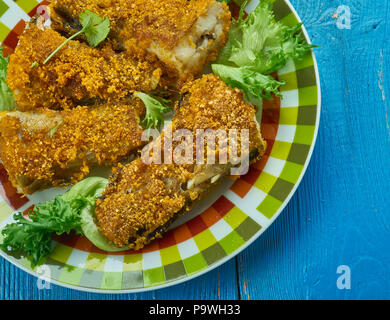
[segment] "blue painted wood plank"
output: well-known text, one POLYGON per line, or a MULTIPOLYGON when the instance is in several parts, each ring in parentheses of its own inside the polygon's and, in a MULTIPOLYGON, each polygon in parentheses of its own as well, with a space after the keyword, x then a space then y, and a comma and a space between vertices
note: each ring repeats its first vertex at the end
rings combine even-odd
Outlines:
POLYGON ((141 293, 133 294, 99 294, 83 292, 65 288, 51 284, 49 289, 38 289, 37 282, 37 278, 26 273, 2 259, 0 259, 0 300, 21 300, 44 299, 67 300, 74 299, 87 300, 91 299, 110 300, 152 300, 156 299, 167 300, 193 300, 191 299, 233 300, 238 298, 238 288, 236 278, 235 260, 233 259, 217 269, 195 279, 173 287, 141 293))
POLYGON ((293 5, 305 23, 313 42, 321 46, 316 52, 320 70, 323 101, 323 109, 318 141, 311 163, 299 189, 283 213, 269 229, 252 245, 235 259, 203 276, 189 282, 170 288, 134 295, 101 295, 85 293, 54 286, 49 290, 38 290, 35 278, 0 259, 0 299, 234 299, 240 297, 244 299, 390 299, 390 169, 390 109, 388 100, 390 96, 390 70, 389 27, 390 4, 386 1, 346 0, 342 1, 292 0, 293 5), (337 18, 334 14, 341 3, 351 9, 351 29, 337 29, 337 18), (351 290, 338 290, 336 283, 339 276, 336 272, 339 265, 348 265, 351 270, 351 290), (240 280, 238 288, 236 278, 240 280))
POLYGON ((389 18, 389 3, 380 1, 343 1, 343 5, 349 6, 352 14, 351 29, 337 29, 335 14, 339 1, 296 1, 292 2, 303 19, 314 43, 321 46, 316 52, 319 65, 322 85, 323 107, 318 143, 309 169, 298 191, 282 215, 270 229, 252 246, 239 257, 239 270, 241 297, 249 299, 390 299, 390 218, 389 214, 390 198, 390 137, 388 96, 389 98, 390 61, 388 45, 389 18), (351 290, 339 290, 336 283, 339 276, 336 272, 339 265, 348 265, 351 271, 351 290))

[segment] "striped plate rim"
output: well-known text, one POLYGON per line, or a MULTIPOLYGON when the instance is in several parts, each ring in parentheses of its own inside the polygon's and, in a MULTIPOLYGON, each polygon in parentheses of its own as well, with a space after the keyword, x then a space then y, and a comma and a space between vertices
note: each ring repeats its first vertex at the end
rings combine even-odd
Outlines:
MULTIPOLYGON (((314 53, 301 61, 290 61, 278 74, 279 79, 285 80, 289 83, 281 89, 283 100, 274 102, 264 101, 264 117, 262 125, 262 132, 269 145, 266 155, 261 161, 253 166, 247 175, 234 182, 230 182, 230 187, 210 206, 195 217, 171 230, 163 239, 154 242, 141 252, 134 253, 106 254, 95 248, 84 237, 75 237, 55 239, 53 253, 45 263, 52 283, 82 291, 124 293, 152 290, 177 284, 197 277, 221 265, 239 253, 255 241, 278 217, 295 192, 306 170, 313 151, 318 131, 320 117, 321 93, 318 69, 314 53)), ((17 40, 24 27, 24 21, 33 16, 37 11, 43 12, 47 1, 39 2, 35 0, 0 0, 0 40, 6 48, 5 52, 11 53, 17 44, 17 40)), ((26 199, 17 194, 9 183, 5 170, 0 167, 0 196, 6 200, 0 201, 0 228, 10 221, 15 210, 24 211, 41 198, 33 196, 26 199)), ((291 4, 286 0, 275 0, 274 9, 276 19, 290 26, 301 21, 291 4)), ((17 258, 0 251, 0 255, 30 274, 38 276, 42 270, 32 269, 26 258, 17 258)), ((247 5, 248 13, 256 7, 258 0, 253 0, 247 5)), ((302 27, 306 39, 310 42, 306 29, 302 27)))

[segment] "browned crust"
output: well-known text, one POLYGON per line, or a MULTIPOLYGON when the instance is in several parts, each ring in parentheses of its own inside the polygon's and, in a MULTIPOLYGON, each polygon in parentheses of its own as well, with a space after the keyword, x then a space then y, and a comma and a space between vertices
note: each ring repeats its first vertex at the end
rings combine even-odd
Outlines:
MULTIPOLYGON (((97 13, 103 17, 109 17, 111 25, 110 39, 116 49, 125 48, 133 54, 139 56, 147 56, 151 59, 155 59, 154 55, 147 52, 152 42, 156 42, 159 46, 168 50, 173 50, 178 44, 181 39, 189 33, 199 17, 205 15, 209 7, 217 0, 199 0, 195 1, 181 0, 108 0, 104 1, 98 0, 91 1, 83 0, 54 0, 50 5, 50 10, 53 22, 52 28, 65 33, 74 32, 67 22, 77 21, 79 14, 87 9, 97 13), (68 17, 68 21, 64 21, 64 14, 68 17)), ((215 60, 221 48, 226 44, 231 22, 231 15, 227 4, 223 2, 224 14, 220 18, 223 22, 223 34, 218 44, 198 66, 192 70, 188 70, 186 74, 178 74, 174 64, 164 61, 165 75, 169 78, 180 78, 181 83, 192 76, 196 76, 200 73, 207 62, 215 60)))
MULTIPOLYGON (((110 19, 112 31, 115 35, 122 39, 136 39, 142 47, 148 48, 151 41, 158 41, 160 45, 172 50, 184 35, 188 33, 200 15, 204 15, 210 6, 216 0, 199 0, 195 1, 181 0, 134 0, 130 1, 126 0, 53 0, 50 5, 50 11, 54 21, 61 21, 62 19, 57 13, 59 8, 68 13, 75 19, 85 10, 88 9, 102 16, 110 19)), ((62 27, 59 23, 58 27, 62 27)))
MULTIPOLYGON (((151 240, 149 236, 157 229, 167 224, 180 212, 190 211, 192 202, 209 190, 210 183, 206 183, 199 187, 189 190, 184 190, 183 186, 197 174, 195 165, 158 164, 146 165, 140 158, 126 166, 120 166, 115 170, 110 183, 102 198, 97 203, 96 214, 100 231, 112 242, 120 247, 130 244, 131 248, 140 249, 151 240)), ((264 154, 266 145, 259 132, 258 126, 255 120, 255 109, 244 101, 241 92, 231 89, 215 75, 207 75, 183 87, 182 94, 188 93, 182 106, 177 105, 176 114, 172 123, 173 131, 180 129, 187 129, 195 133, 196 129, 250 129, 250 150, 256 150, 259 157, 264 154)))
POLYGON ((132 153, 142 146, 141 136, 143 131, 139 124, 139 116, 144 113, 143 103, 134 101, 130 104, 105 105, 93 108, 81 107, 65 111, 42 110, 33 114, 17 112, 10 112, 0 118, 0 156, 9 176, 11 183, 21 191, 26 194, 51 186, 64 187, 70 184, 74 184, 81 180, 88 174, 91 167, 97 165, 115 165, 122 159, 132 153), (33 117, 42 116, 38 126, 34 124, 33 117))
POLYGON ((133 91, 140 91, 149 92, 157 86, 161 73, 160 69, 152 66, 149 62, 136 60, 125 53, 115 54, 109 44, 99 49, 91 48, 86 44, 75 41, 71 41, 52 58, 47 64, 43 65, 44 60, 66 39, 53 30, 41 30, 31 23, 20 37, 20 42, 10 60, 7 77, 7 82, 14 94, 17 105, 24 110, 32 110, 38 108, 65 109, 96 100, 115 101, 130 95, 133 91), (33 62, 38 62, 40 66, 32 67, 33 62))

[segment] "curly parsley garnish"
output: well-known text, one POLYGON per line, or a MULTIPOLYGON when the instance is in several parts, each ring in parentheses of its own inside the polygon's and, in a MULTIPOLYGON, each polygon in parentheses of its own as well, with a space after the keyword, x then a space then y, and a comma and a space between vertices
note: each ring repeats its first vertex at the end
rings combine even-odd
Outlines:
POLYGON ((38 265, 46 257, 51 253, 51 240, 53 232, 59 235, 66 233, 68 234, 73 230, 80 234, 81 232, 81 220, 79 212, 85 206, 85 202, 81 200, 75 200, 71 202, 66 202, 60 197, 56 197, 53 202, 49 202, 36 206, 30 213, 28 219, 24 217, 22 213, 18 213, 14 218, 15 222, 6 226, 2 231, 2 235, 5 237, 2 244, 0 245, 0 249, 9 252, 17 252, 22 251, 26 256, 30 258, 33 265, 38 265))
POLYGON ((96 198, 100 196, 108 183, 107 179, 96 177, 92 177, 81 181, 64 194, 55 198, 54 201, 50 201, 36 205, 29 213, 27 218, 21 213, 16 214, 14 217, 15 222, 7 225, 0 231, 3 238, 0 242, 0 249, 7 252, 16 254, 20 253, 25 255, 31 262, 33 266, 41 264, 50 254, 52 249, 51 244, 53 234, 59 235, 68 234, 72 231, 82 235, 83 221, 81 214, 83 210, 94 210, 96 198))
POLYGON ((157 98, 147 94, 140 92, 133 95, 142 100, 146 107, 146 115, 142 123, 146 129, 155 128, 159 129, 163 123, 164 119, 163 115, 171 111, 172 110, 169 106, 165 105, 171 101, 161 98, 157 98))
POLYGON ((249 102, 254 104, 263 98, 272 99, 273 94, 279 96, 279 87, 285 83, 274 79, 270 74, 278 70, 284 66, 289 58, 300 59, 316 46, 311 45, 306 42, 301 32, 301 23, 292 27, 288 27, 279 22, 275 21, 270 0, 261 0, 256 9, 244 19, 244 10, 248 1, 243 2, 238 20, 234 20, 229 35, 229 39, 227 44, 222 50, 215 64, 212 65, 213 72, 229 85, 232 87, 241 89, 244 93, 246 98, 249 102))
POLYGON ((101 42, 105 40, 108 35, 110 31, 110 21, 106 16, 104 19, 97 14, 87 9, 79 15, 80 22, 83 28, 79 31, 70 37, 59 46, 56 50, 52 52, 49 56, 42 64, 45 64, 63 47, 70 41, 75 38, 81 34, 85 35, 90 46, 94 47, 98 46, 101 42))

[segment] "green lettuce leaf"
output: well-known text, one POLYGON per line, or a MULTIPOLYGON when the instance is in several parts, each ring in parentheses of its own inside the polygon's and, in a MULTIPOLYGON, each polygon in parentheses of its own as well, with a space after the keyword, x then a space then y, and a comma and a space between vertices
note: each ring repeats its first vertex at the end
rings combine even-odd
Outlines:
POLYGON ((86 200, 85 206, 79 212, 81 220, 81 228, 83 235, 89 239, 97 248, 109 252, 117 252, 127 250, 127 247, 119 248, 110 243, 108 239, 102 234, 100 232, 95 222, 96 218, 94 213, 96 205, 96 198, 101 196, 108 183, 108 180, 103 178, 89 178, 72 187, 62 198, 66 201, 73 201, 80 198, 86 200))
MULTIPOLYGON (((106 39, 110 31, 110 21, 106 16, 104 19, 97 14, 87 9, 79 15, 80 23, 83 27, 82 29, 74 34, 68 38, 47 57, 43 63, 44 65, 48 63, 67 43, 81 34, 83 34, 86 36, 88 43, 91 47, 95 47, 99 45, 103 41, 106 39)), ((31 67, 35 67, 39 66, 38 62, 34 61, 31 67)))
POLYGON ((269 74, 281 68, 289 58, 299 59, 306 55, 312 48, 317 47, 307 43, 304 38, 301 31, 301 23, 292 27, 288 27, 275 20, 270 1, 262 0, 254 11, 250 13, 246 19, 244 17, 244 9, 248 1, 242 5, 238 20, 233 19, 233 23, 229 35, 229 39, 227 44, 222 50, 216 62, 218 64, 229 65, 239 67, 248 66, 252 67, 255 71, 265 74, 269 74))
POLYGON ((111 252, 119 252, 123 251, 128 250, 128 247, 119 248, 109 242, 109 241, 99 230, 95 222, 96 218, 94 214, 95 206, 87 205, 81 212, 81 226, 84 236, 88 238, 96 247, 104 251, 111 252))
POLYGON ((101 196, 108 182, 107 179, 94 177, 85 179, 74 186, 67 192, 61 196, 57 196, 55 200, 36 205, 29 213, 28 217, 24 217, 21 213, 14 215, 15 222, 6 226, 1 232, 3 240, 0 245, 0 249, 12 253, 20 253, 24 254, 30 259, 33 266, 37 265, 44 261, 50 254, 51 250, 51 239, 53 234, 61 235, 68 234, 73 231, 79 234, 83 234, 83 220, 81 214, 85 208, 91 215, 94 209, 97 197, 101 196))
POLYGON ((272 94, 278 95, 278 89, 285 83, 274 80, 269 75, 283 67, 289 59, 300 59, 306 55, 314 46, 307 43, 304 38, 301 31, 301 23, 292 27, 288 27, 279 22, 276 22, 272 9, 270 0, 261 0, 256 9, 244 19, 244 10, 248 2, 248 0, 242 5, 238 19, 233 21, 227 45, 223 48, 216 62, 212 67, 214 73, 216 74, 231 87, 238 88, 244 91, 245 95, 249 102, 257 105, 254 99, 249 98, 251 97, 272 99, 272 94))
POLYGON ((7 58, 3 56, 3 49, 6 47, 0 47, 0 112, 3 111, 8 110, 8 111, 16 109, 16 106, 12 91, 8 86, 8 85, 6 81, 9 60, 8 56, 7 58))
POLYGON ((51 252, 51 238, 53 233, 60 235, 65 233, 69 234, 73 230, 81 234, 81 219, 78 213, 85 204, 81 201, 66 202, 60 197, 56 197, 54 201, 38 205, 30 213, 28 219, 20 213, 14 216, 15 222, 6 226, 2 231, 3 241, 0 247, 3 251, 14 252, 24 252, 31 261, 34 266, 43 261, 51 252))
POLYGON ((79 15, 79 19, 80 17, 80 22, 83 27, 84 33, 90 46, 95 47, 99 45, 100 43, 106 39, 110 31, 110 21, 106 16, 104 19, 97 14, 87 9, 79 15))
POLYGON ((268 99, 272 99, 272 94, 280 96, 278 88, 285 83, 276 80, 271 76, 262 74, 254 71, 247 67, 240 67, 240 68, 217 64, 213 64, 212 67, 214 73, 219 75, 229 86, 242 90, 247 101, 253 101, 256 99, 260 99, 264 98, 268 99))
POLYGON ((164 123, 164 119, 163 115, 171 111, 172 110, 169 106, 165 105, 171 101, 161 98, 159 98, 140 92, 134 94, 134 96, 142 100, 146 107, 146 115, 142 123, 146 129, 154 128, 159 129, 162 125, 164 123))

